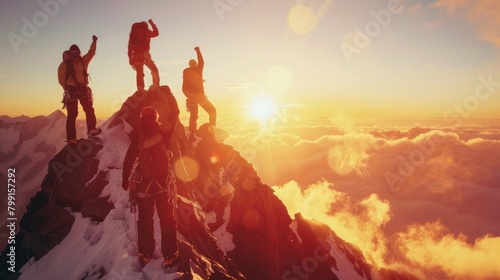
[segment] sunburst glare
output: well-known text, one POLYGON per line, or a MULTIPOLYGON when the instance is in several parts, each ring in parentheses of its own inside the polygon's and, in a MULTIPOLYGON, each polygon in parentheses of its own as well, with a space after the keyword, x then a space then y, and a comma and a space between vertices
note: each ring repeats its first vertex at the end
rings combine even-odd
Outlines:
POLYGON ((277 107, 273 99, 269 96, 262 95, 253 99, 249 107, 249 114, 251 118, 258 120, 263 123, 270 120, 275 112, 277 107))

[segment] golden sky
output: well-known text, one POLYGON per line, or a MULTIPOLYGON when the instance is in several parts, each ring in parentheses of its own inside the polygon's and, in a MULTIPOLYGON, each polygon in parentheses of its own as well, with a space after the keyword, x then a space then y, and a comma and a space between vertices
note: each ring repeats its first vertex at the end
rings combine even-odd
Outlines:
MULTIPOLYGON (((94 34, 99 37, 97 53, 89 67, 97 117, 108 118, 135 89, 135 73, 128 64, 126 48, 131 23, 154 19, 160 31, 160 36, 151 40, 151 54, 160 70, 161 82, 170 86, 181 105, 185 101, 181 90, 182 74, 188 60, 195 57, 194 46, 200 46, 206 62, 204 74, 206 93, 219 110, 220 117, 235 117, 234 109, 248 106, 256 96, 268 96, 281 106, 301 105, 303 115, 330 117, 341 114, 351 118, 426 118, 430 117, 497 118, 500 105, 500 22, 495 13, 500 7, 499 1, 408 1, 388 0, 366 1, 338 1, 326 0, 273 2, 263 1, 186 1, 171 3, 156 1, 115 1, 46 0, 37 2, 29 1, 2 2, 0 6, 1 60, 0 77, 1 113, 12 116, 48 114, 60 108, 62 91, 57 82, 56 71, 61 59, 61 52, 76 42, 85 53, 94 34)), ((152 82, 146 69, 146 84, 152 82)))

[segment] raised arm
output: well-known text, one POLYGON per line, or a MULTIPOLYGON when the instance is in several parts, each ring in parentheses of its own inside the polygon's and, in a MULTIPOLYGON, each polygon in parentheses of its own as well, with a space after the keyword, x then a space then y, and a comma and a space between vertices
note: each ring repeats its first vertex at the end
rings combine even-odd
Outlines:
POLYGON ((92 41, 92 42, 88 51, 82 58, 82 59, 87 65, 94 56, 96 52, 97 37, 94 35, 93 34, 92 41))
POLYGON ((204 60, 201 52, 199 48, 200 47, 195 47, 195 50, 197 54, 198 65, 196 66, 202 71, 203 71, 204 65, 204 60))
POLYGON ((150 33, 150 37, 155 37, 159 36, 159 31, 155 23, 154 23, 152 19, 149 19, 148 21, 151 25, 153 30, 150 33))

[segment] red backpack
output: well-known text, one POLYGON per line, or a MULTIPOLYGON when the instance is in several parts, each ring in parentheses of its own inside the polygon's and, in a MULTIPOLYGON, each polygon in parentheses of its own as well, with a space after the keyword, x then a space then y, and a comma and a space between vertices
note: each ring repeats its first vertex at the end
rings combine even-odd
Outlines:
POLYGON ((163 135, 159 132, 151 135, 147 135, 142 132, 139 136, 139 162, 140 166, 141 174, 144 178, 150 179, 157 178, 167 178, 169 171, 169 165, 171 153, 166 147, 164 142, 163 135))
POLYGON ((150 45, 150 39, 148 35, 147 34, 148 30, 148 26, 146 22, 137 22, 132 25, 132 26, 129 39, 129 45, 133 51, 137 54, 141 54, 144 52, 149 51, 150 45), (144 31, 143 32, 142 36, 138 35, 140 30, 144 31))

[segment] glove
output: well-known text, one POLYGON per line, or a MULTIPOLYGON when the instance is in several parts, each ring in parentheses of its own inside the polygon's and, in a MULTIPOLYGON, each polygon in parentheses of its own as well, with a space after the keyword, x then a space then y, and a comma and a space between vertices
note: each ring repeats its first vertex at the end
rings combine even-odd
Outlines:
POLYGON ((122 187, 126 192, 128 189, 128 180, 124 179, 122 179, 122 187))
POLYGON ((98 40, 97 36, 95 35, 93 35, 92 38, 94 42, 98 40))

